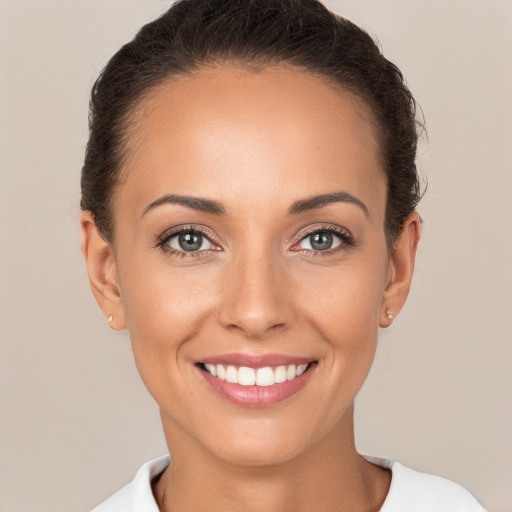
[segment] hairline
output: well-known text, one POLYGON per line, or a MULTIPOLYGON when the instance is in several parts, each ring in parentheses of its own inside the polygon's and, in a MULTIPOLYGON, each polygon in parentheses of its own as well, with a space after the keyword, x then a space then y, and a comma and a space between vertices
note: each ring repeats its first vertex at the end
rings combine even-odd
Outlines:
POLYGON ((354 100, 357 107, 363 109, 373 121, 372 137, 378 149, 379 169, 386 182, 386 202, 383 228, 389 250, 398 234, 394 238, 388 225, 388 210, 389 180, 386 170, 385 153, 385 131, 377 115, 377 109, 371 98, 362 91, 348 83, 343 83, 328 75, 305 66, 296 64, 289 59, 255 58, 245 58, 233 56, 227 57, 218 56, 204 61, 195 63, 184 69, 169 72, 157 78, 139 93, 119 118, 120 134, 119 138, 117 171, 110 195, 110 202, 109 207, 111 223, 110 230, 110 242, 115 245, 115 201, 118 187, 127 180, 127 161, 137 153, 136 133, 138 125, 151 102, 161 91, 165 90, 171 85, 187 78, 198 76, 203 72, 227 69, 239 70, 251 74, 258 74, 280 69, 309 75, 319 79, 338 94, 348 95, 354 100))

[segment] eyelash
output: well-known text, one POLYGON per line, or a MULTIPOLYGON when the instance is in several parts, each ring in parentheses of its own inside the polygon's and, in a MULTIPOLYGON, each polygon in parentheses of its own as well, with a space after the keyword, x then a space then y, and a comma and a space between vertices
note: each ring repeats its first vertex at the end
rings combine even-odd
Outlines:
POLYGON ((203 229, 193 226, 179 226, 181 227, 171 229, 163 233, 159 238, 156 247, 160 248, 166 255, 180 259, 185 259, 201 257, 205 257, 207 252, 209 256, 210 250, 192 251, 188 252, 183 250, 178 250, 171 247, 168 244, 171 239, 185 233, 198 234, 205 238, 214 246, 218 246, 217 242, 211 239, 215 238, 203 229))
MULTIPOLYGON (((200 228, 192 226, 182 226, 165 232, 159 238, 156 245, 159 248, 167 255, 181 259, 195 258, 200 257, 210 256, 211 250, 188 251, 174 249, 168 245, 169 241, 173 238, 185 233, 198 234, 205 238, 212 244, 218 248, 217 241, 212 240, 212 236, 204 230, 200 228)), ((355 241, 349 232, 341 228, 328 225, 322 225, 321 227, 317 227, 301 234, 299 239, 293 246, 297 245, 304 240, 316 233, 323 232, 333 234, 341 240, 340 244, 334 248, 322 251, 311 249, 298 249, 293 252, 306 252, 315 257, 319 257, 332 254, 341 250, 346 250, 355 246, 355 241)))
POLYGON ((298 242, 294 243, 294 246, 298 245, 299 243, 315 234, 320 232, 333 234, 341 240, 341 243, 337 246, 333 248, 321 251, 312 249, 298 249, 294 252, 303 252, 307 253, 309 257, 321 257, 331 255, 335 253, 355 247, 356 243, 351 234, 346 230, 337 226, 327 225, 323 225, 300 234, 298 242))

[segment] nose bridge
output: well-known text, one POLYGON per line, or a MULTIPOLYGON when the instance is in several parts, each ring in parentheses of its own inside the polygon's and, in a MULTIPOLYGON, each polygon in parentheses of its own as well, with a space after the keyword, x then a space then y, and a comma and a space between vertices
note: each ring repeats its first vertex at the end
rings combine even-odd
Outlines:
POLYGON ((220 321, 226 328, 242 330, 247 337, 254 338, 262 338, 277 327, 284 327, 289 323, 291 314, 290 304, 286 297, 286 273, 280 260, 267 245, 266 247, 246 247, 241 251, 234 254, 224 284, 223 297, 220 313, 220 321))

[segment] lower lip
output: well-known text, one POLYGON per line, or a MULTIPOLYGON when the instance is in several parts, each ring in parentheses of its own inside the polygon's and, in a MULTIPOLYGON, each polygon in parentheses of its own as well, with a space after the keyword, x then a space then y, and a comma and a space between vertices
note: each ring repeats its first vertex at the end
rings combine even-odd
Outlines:
POLYGON ((198 370, 203 376, 210 388, 226 399, 233 403, 247 407, 264 407, 273 405, 283 401, 295 394, 303 388, 312 374, 316 363, 311 363, 303 374, 289 381, 269 386, 245 386, 221 380, 213 376, 205 370, 198 368, 198 370))

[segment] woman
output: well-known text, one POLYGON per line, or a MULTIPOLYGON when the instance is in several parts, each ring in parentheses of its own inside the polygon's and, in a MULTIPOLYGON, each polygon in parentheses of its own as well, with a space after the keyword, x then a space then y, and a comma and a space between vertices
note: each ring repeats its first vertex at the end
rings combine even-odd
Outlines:
POLYGON ((159 405, 170 456, 145 464, 131 483, 94 510, 101 511, 275 510, 318 511, 484 510, 468 492, 450 481, 416 472, 397 463, 360 457, 354 445, 353 402, 373 362, 379 327, 388 327, 404 305, 410 286, 421 224, 415 209, 420 197, 415 161, 417 137, 413 99, 398 69, 383 57, 370 36, 346 20, 333 15, 315 0, 192 0, 178 2, 159 19, 147 25, 111 59, 92 91, 90 136, 82 177, 82 247, 93 292, 112 329, 129 329, 136 364, 146 386, 159 405))

